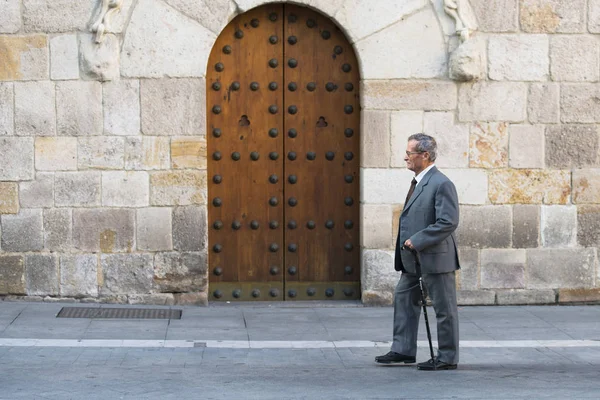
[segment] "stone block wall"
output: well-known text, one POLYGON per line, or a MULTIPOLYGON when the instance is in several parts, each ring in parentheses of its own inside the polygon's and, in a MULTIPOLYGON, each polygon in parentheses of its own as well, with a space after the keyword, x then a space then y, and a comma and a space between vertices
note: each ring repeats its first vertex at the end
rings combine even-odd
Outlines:
MULTIPOLYGON (((89 28, 95 20, 100 0, 63 1, 43 0, 0 0, 0 296, 7 298, 172 304, 207 303, 207 211, 205 70, 211 47, 223 27, 236 15, 271 0, 124 0, 98 44, 89 28)), ((349 38, 360 61, 362 117, 361 148, 362 271, 363 301, 367 304, 390 304, 398 274, 393 269, 393 251, 401 208, 412 177, 403 160, 407 136, 420 131, 436 136, 440 147, 437 166, 455 182, 461 202, 459 296, 461 304, 530 304, 600 300, 600 270, 598 258, 600 243, 600 82, 600 0, 461 0, 460 7, 476 21, 477 29, 465 43, 475 43, 482 61, 480 79, 461 83, 449 79, 450 54, 459 46, 454 20, 444 12, 444 0, 381 0, 374 3, 357 0, 297 0, 335 20, 349 38)))
MULTIPOLYGON (((97 44, 88 28, 101 2, 96 0, 64 2, 29 0, 0 1, 0 296, 27 300, 149 303, 162 304, 206 304, 207 283, 205 88, 203 74, 209 50, 218 30, 228 22, 225 13, 220 24, 207 27, 176 10, 189 8, 181 2, 141 1, 134 10, 132 0, 126 0, 108 28, 101 44, 97 44), (155 51, 161 52, 162 62, 152 56, 155 51), (160 32, 153 39, 150 32, 160 32)), ((212 21, 212 12, 195 5, 199 21, 212 21)))
MULTIPOLYGON (((461 220, 457 233, 462 267, 457 282, 460 304, 530 304, 599 301, 600 269, 598 265, 600 192, 600 153, 598 124, 600 117, 596 100, 600 69, 600 49, 597 35, 600 22, 600 1, 520 0, 470 0, 471 8, 477 18, 478 30, 469 40, 483 41, 484 74, 477 82, 451 83, 443 73, 425 81, 413 74, 406 80, 386 80, 384 68, 364 81, 363 102, 365 120, 386 120, 363 130, 365 144, 363 163, 363 244, 367 249, 363 257, 363 271, 387 271, 393 267, 391 255, 410 174, 403 171, 403 152, 407 135, 419 130, 437 137, 440 148, 437 165, 456 185, 461 205, 461 220)), ((399 277, 380 274, 366 273, 362 281, 373 304, 390 303, 391 283, 399 277)), ((445 34, 450 49, 453 39, 445 34)))

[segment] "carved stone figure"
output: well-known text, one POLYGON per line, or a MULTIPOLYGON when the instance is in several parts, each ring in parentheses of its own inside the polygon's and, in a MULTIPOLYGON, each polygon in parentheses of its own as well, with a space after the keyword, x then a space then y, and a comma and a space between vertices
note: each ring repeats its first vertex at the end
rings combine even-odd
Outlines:
POLYGON ((456 32, 462 42, 466 41, 470 36, 471 32, 477 27, 473 26, 470 26, 470 22, 467 13, 466 8, 469 5, 465 5, 462 0, 444 0, 444 8, 445 12, 449 15, 455 20, 456 32))
POLYGON ((479 79, 483 76, 485 68, 483 58, 484 49, 479 41, 470 38, 472 34, 477 28, 477 23, 473 12, 467 0, 444 0, 444 11, 455 20, 456 34, 460 41, 459 47, 450 55, 449 62, 449 77, 454 80, 461 81, 470 81, 479 79))
POLYGON ((99 7, 93 22, 90 29, 91 32, 95 33, 95 43, 101 43, 104 39, 104 33, 110 29, 110 25, 112 18, 120 9, 124 0, 101 0, 101 6, 99 7))

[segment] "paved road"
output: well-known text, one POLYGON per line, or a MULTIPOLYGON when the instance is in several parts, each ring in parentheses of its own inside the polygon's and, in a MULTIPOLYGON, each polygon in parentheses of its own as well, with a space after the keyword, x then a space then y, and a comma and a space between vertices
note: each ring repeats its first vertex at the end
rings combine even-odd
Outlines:
MULTIPOLYGON (((373 362, 374 356, 388 352, 391 329, 392 308, 365 308, 356 303, 329 303, 217 305, 203 308, 184 307, 181 320, 64 319, 55 317, 63 306, 91 306, 81 304, 15 303, 0 302, 0 399, 173 399, 178 398, 218 399, 225 398, 256 399, 514 399, 547 398, 600 399, 600 306, 492 307, 462 307, 459 312, 461 324, 461 361, 457 371, 419 371, 413 366, 380 366, 373 362)), ((429 358, 424 324, 420 332, 419 362, 429 358)), ((94 307, 116 307, 112 305, 90 305, 94 307)))

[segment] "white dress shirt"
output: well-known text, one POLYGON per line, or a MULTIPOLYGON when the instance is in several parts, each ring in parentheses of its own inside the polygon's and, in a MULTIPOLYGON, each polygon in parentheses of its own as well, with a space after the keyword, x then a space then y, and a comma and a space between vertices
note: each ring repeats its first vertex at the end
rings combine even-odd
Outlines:
POLYGON ((432 164, 418 174, 415 178, 417 182, 417 186, 416 184, 417 187, 418 185, 427 172, 435 166, 435 164, 432 164))

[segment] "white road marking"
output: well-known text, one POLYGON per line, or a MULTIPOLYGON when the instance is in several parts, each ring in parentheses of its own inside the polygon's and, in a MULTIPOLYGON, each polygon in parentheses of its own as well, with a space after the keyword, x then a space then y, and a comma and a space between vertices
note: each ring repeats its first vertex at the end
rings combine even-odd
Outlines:
MULTIPOLYGON (((66 347, 127 348, 186 348, 197 347, 239 349, 308 349, 331 348, 387 348, 391 347, 391 342, 362 341, 266 341, 252 340, 248 341, 226 340, 124 340, 68 339, 0 338, 0 347, 66 347)), ((467 340, 460 342, 460 347, 465 348, 546 348, 587 347, 600 347, 600 340, 515 340, 489 341, 467 340)), ((428 341, 418 341, 418 347, 428 347, 428 341)), ((433 347, 437 346, 437 342, 433 342, 433 347)))

